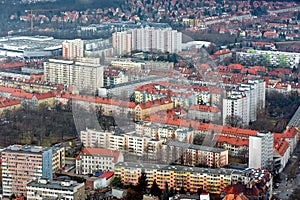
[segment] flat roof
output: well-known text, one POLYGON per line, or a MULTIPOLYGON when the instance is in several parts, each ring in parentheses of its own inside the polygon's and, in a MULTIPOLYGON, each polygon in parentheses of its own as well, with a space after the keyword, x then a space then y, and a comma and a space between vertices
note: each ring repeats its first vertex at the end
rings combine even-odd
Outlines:
POLYGON ((48 181, 45 183, 40 183, 37 181, 32 181, 27 184, 27 186, 32 187, 45 188, 49 189, 62 190, 66 190, 73 191, 75 187, 76 187, 83 184, 84 183, 78 183, 73 181, 69 181, 63 180, 65 181, 48 181), (70 186, 61 185, 62 182, 69 182, 70 184, 70 186))

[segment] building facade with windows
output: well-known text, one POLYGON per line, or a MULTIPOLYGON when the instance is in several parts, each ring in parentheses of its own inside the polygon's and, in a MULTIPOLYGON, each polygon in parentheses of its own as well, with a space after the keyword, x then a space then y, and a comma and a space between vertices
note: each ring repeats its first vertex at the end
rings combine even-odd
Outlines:
POLYGON ((76 174, 84 174, 82 175, 91 174, 101 171, 113 171, 115 163, 119 162, 123 162, 124 160, 123 153, 118 150, 112 150, 100 148, 84 148, 81 152, 76 158, 76 174))
POLYGON ((26 196, 27 191, 26 186, 29 181, 40 178, 44 178, 52 180, 52 148, 48 147, 21 145, 13 145, 8 147, 1 152, 2 156, 2 178, 3 192, 3 196, 9 196, 12 194, 18 195, 22 195, 26 196))
POLYGON ((100 64, 88 62, 81 62, 64 60, 50 59, 49 58, 49 62, 44 62, 44 77, 46 81, 53 83, 64 84, 68 86, 75 86, 79 92, 89 93, 93 93, 97 92, 98 88, 103 87, 103 68, 100 64))
POLYGON ((56 180, 50 181, 46 179, 38 179, 40 180, 35 180, 28 183, 26 187, 27 191, 27 200, 34 200, 55 199, 61 199, 76 200, 80 200, 84 199, 85 193, 84 183, 78 183, 74 181, 67 180, 61 181, 56 180))
POLYGON ((249 167, 252 168, 259 168, 263 169, 267 168, 272 167, 273 163, 273 155, 274 141, 274 137, 273 133, 269 132, 263 133, 265 132, 258 132, 256 136, 250 136, 249 139, 249 167))

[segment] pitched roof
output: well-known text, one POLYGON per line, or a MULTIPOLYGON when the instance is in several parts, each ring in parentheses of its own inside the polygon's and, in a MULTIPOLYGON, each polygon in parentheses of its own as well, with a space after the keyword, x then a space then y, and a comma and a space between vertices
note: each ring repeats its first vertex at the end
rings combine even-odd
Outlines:
POLYGON ((193 104, 189 109, 191 110, 195 110, 203 112, 213 112, 218 113, 216 112, 221 112, 219 108, 210 106, 202 105, 197 105, 193 104))
POLYGON ((4 98, 0 98, 0 108, 4 108, 5 107, 17 105, 21 103, 19 99, 4 98))
POLYGON ((76 158, 76 159, 80 159, 80 156, 83 155, 99 155, 111 157, 115 157, 114 158, 113 162, 117 162, 118 160, 119 154, 120 156, 120 151, 118 150, 112 150, 101 148, 84 148, 76 158))

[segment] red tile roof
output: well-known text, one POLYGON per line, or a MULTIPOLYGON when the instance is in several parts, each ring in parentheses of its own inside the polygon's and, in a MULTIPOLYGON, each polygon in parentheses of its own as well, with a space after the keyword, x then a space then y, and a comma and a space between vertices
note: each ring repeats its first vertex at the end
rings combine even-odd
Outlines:
POLYGON ((99 155, 111 157, 115 157, 114 158, 113 162, 117 162, 118 160, 119 154, 120 156, 120 151, 118 150, 112 150, 101 148, 84 148, 76 158, 76 159, 80 159, 80 156, 83 155, 99 155))
POLYGON ((274 150, 278 152, 281 156, 283 156, 289 147, 289 143, 287 141, 283 140, 279 139, 281 140, 274 140, 274 150))
POLYGON ((0 108, 11 106, 17 105, 21 103, 19 99, 4 98, 0 98, 0 108))
POLYGON ((219 108, 215 107, 208 106, 204 105, 194 105, 196 104, 193 105, 188 109, 193 110, 197 110, 203 112, 221 112, 219 108))
POLYGON ((106 178, 106 180, 107 180, 113 176, 114 174, 114 172, 105 172, 101 174, 100 177, 101 178, 106 178))

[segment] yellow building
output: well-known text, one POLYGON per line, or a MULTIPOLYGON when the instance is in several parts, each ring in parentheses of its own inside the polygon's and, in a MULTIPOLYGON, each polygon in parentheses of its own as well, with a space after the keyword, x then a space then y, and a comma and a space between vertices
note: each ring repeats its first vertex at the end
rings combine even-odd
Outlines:
POLYGON ((6 111, 10 111, 19 109, 21 107, 21 103, 20 100, 16 99, 6 98, 0 98, 0 114, 1 114, 6 111))
POLYGON ((220 194, 223 189, 228 185, 236 184, 237 182, 241 182, 245 184, 249 183, 251 181, 261 181, 255 177, 251 177, 253 173, 257 173, 259 177, 264 177, 268 182, 268 184, 272 184, 272 178, 270 173, 265 170, 259 170, 249 169, 245 170, 225 169, 215 169, 179 166, 165 165, 151 164, 145 163, 123 162, 115 164, 114 172, 116 176, 120 177, 124 184, 132 184, 136 185, 138 183, 138 179, 142 173, 146 173, 149 188, 151 187, 154 180, 156 181, 159 187, 163 190, 167 182, 168 186, 173 189, 179 191, 183 187, 187 191, 194 193, 200 188, 207 192, 211 193, 220 194))
POLYGON ((159 111, 171 109, 173 108, 173 104, 171 100, 169 98, 166 98, 162 99, 151 101, 145 103, 141 103, 136 105, 134 111, 134 120, 137 121, 142 121, 151 114, 152 114, 159 111))
POLYGON ((55 172, 60 169, 64 167, 65 167, 65 147, 57 145, 52 148, 52 171, 55 172))

